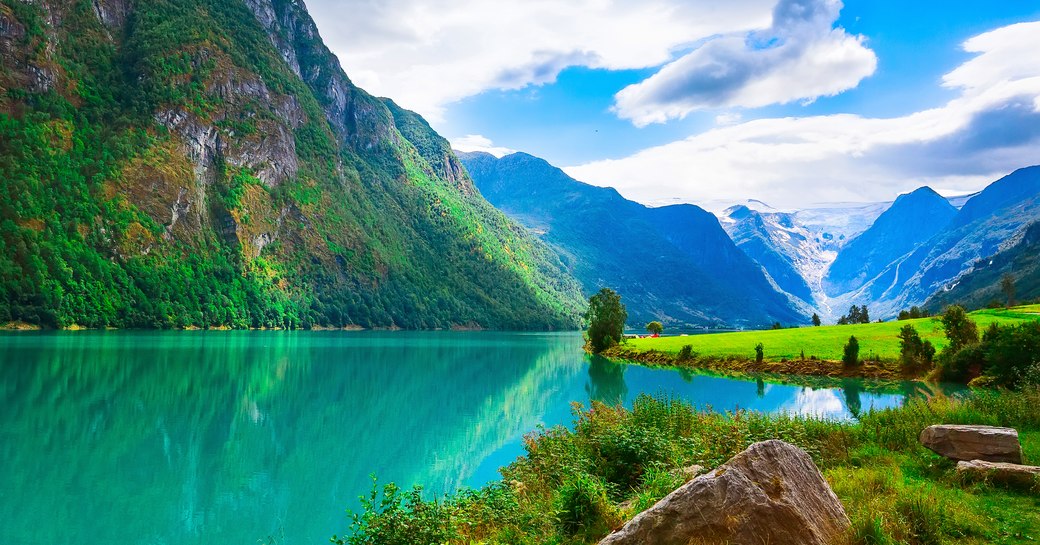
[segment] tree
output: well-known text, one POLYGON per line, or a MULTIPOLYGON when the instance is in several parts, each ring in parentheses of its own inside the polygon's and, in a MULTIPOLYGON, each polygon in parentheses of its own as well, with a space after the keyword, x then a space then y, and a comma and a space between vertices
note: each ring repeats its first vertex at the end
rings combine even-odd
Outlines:
POLYGON ((764 359, 764 346, 762 343, 758 343, 755 347, 756 359, 756 363, 762 363, 764 359))
POLYGON ((662 323, 658 321, 652 321, 647 323, 645 327, 648 332, 652 334, 658 334, 662 333, 664 328, 662 323))
POLYGON ((941 318, 941 322, 947 338, 949 340, 948 351, 955 352, 968 345, 979 343, 979 336, 976 324, 970 318, 967 314, 964 308, 958 305, 952 305, 946 308, 941 318))
POLYGON ((1015 279, 1011 273, 1005 273, 1001 279, 1001 288, 1007 299, 1006 307, 1010 307, 1015 305, 1015 298, 1016 294, 1015 279))
POLYGON ((813 326, 819 326, 823 323, 822 322, 818 314, 817 313, 813 313, 811 320, 813 326))
POLYGON ((855 336, 850 336, 850 337, 847 343, 844 347, 843 353, 842 362, 845 367, 854 367, 859 365, 859 360, 858 356, 859 352, 859 343, 855 336))
POLYGON ((621 296, 609 288, 603 288, 589 299, 589 307, 584 316, 588 325, 587 336, 592 352, 598 353, 621 342, 625 323, 627 319, 627 310, 621 302, 621 296))
POLYGON ((935 349, 931 342, 926 340, 922 340, 916 329, 912 325, 908 324, 901 328, 899 335, 900 341, 900 357, 901 365, 906 369, 930 368, 932 364, 935 353, 935 349))

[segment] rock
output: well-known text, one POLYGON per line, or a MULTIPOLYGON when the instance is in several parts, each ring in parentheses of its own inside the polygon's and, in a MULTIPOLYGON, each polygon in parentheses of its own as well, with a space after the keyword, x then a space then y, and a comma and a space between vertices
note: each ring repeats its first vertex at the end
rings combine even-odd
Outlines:
POLYGON ((923 446, 947 458, 964 461, 977 460, 1018 464, 1022 462, 1022 454, 1017 431, 1012 428, 964 425, 933 425, 922 431, 919 438, 923 446))
POLYGON ((687 483, 601 541, 599 545, 624 545, 651 544, 655 545, 724 544, 740 545, 785 544, 823 545, 838 542, 851 524, 843 507, 809 456, 797 447, 779 440, 771 440, 754 444, 718 468, 687 483))
POLYGON ((998 462, 990 462, 982 460, 959 461, 956 470, 959 475, 970 480, 984 480, 1028 488, 1040 487, 1040 467, 998 462))

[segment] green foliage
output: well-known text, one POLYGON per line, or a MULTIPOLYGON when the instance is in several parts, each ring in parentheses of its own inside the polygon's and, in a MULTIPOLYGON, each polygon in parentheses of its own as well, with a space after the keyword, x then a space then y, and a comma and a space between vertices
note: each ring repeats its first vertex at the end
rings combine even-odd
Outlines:
MULTIPOLYGON (((134 4, 126 31, 117 36, 102 27, 88 1, 57 5, 56 48, 44 49, 42 8, 13 0, 1 1, 27 29, 26 47, 42 57, 43 66, 60 66, 60 82, 50 91, 8 89, 0 99, 0 176, 6 187, 0 198, 0 318, 57 327, 297 327, 358 325, 367 327, 444 328, 459 324, 500 329, 552 329, 577 327, 582 294, 552 251, 512 223, 458 179, 448 144, 414 114, 400 116, 401 126, 380 101, 351 86, 349 95, 369 125, 349 127, 354 136, 341 135, 326 119, 327 91, 338 65, 316 35, 298 31, 294 45, 305 74, 319 74, 313 81, 302 81, 289 68, 244 3, 209 0, 158 0, 134 4), (195 179, 189 157, 183 155, 183 128, 162 126, 155 120, 170 117, 219 132, 222 151, 255 147, 261 130, 287 130, 295 145, 296 176, 273 187, 261 184, 254 171, 218 158, 206 174, 214 183, 195 179), (273 237, 258 257, 251 248, 263 233, 273 237), (170 210, 178 202, 189 211, 172 226, 170 210), (299 108, 290 122, 280 107, 290 103, 299 108), (377 133, 380 146, 353 145, 377 133)), ((275 1, 280 22, 302 15, 300 3, 275 1)), ((4 63, 5 76, 23 69, 4 63)))
POLYGON ((838 319, 838 325, 863 324, 870 323, 869 312, 866 305, 860 306, 854 305, 850 307, 849 313, 838 319))
POLYGON ((755 359, 757 363, 762 363, 764 359, 764 347, 763 343, 758 343, 755 347, 755 359))
POLYGON ((419 486, 405 493, 392 483, 383 486, 381 492, 373 477, 373 488, 369 496, 361 498, 362 513, 352 513, 351 531, 347 537, 332 536, 331 542, 337 545, 438 545, 446 543, 457 535, 449 505, 436 500, 424 501, 419 486))
POLYGON ((822 321, 817 313, 813 313, 811 320, 812 325, 817 327, 822 325, 822 321))
MULTIPOLYGON (((1040 390, 1027 389, 1020 392, 980 393, 962 400, 936 396, 926 399, 909 399, 904 407, 864 413, 853 424, 802 417, 741 412, 723 414, 699 412, 689 402, 640 396, 630 410, 594 403, 590 409, 576 408, 574 427, 543 429, 525 438, 526 454, 502 470, 503 481, 490 484, 482 491, 461 493, 429 507, 448 519, 442 525, 422 524, 416 528, 455 528, 459 535, 443 539, 451 544, 488 543, 534 544, 549 543, 595 543, 616 526, 657 501, 683 483, 681 468, 695 463, 713 469, 757 441, 776 438, 798 445, 810 454, 836 492, 853 522, 849 543, 998 543, 1008 537, 1007 528, 991 521, 1015 519, 1018 535, 1033 534, 1040 528, 1040 517, 1030 496, 980 484, 964 485, 955 477, 952 466, 918 444, 919 430, 936 423, 983 424, 1016 427, 1027 446, 1040 435, 1040 390), (637 474, 626 467, 628 463, 640 467, 637 474)), ((415 520, 406 510, 393 512, 405 522, 415 520)))
POLYGON ((859 356, 859 352, 860 348, 859 343, 855 336, 850 336, 843 349, 842 363, 846 367, 854 367, 860 365, 859 356))
POLYGON ((948 340, 948 350, 955 352, 968 345, 976 343, 979 341, 978 329, 975 323, 967 314, 963 307, 956 305, 951 305, 945 309, 941 317, 941 321, 944 332, 948 340))
POLYGON ((662 333, 664 328, 660 321, 652 321, 647 323, 645 327, 647 331, 651 334, 658 334, 662 333))
POLYGON ((564 483, 559 489, 555 502, 555 510, 560 529, 565 536, 577 536, 583 540, 594 539, 610 531, 615 508, 608 498, 603 482, 599 479, 586 475, 579 475, 564 483))
POLYGON ((898 315, 898 320, 902 321, 903 320, 925 318, 932 316, 930 312, 917 306, 913 306, 908 310, 901 310, 898 315))
POLYGON ((923 370, 930 369, 933 363, 933 359, 935 354, 935 347, 928 341, 922 340, 914 325, 908 324, 900 329, 899 337, 900 339, 900 362, 904 369, 909 370, 923 370))
POLYGON ((690 360, 697 354, 693 352, 693 346, 688 344, 682 347, 679 351, 677 357, 680 360, 690 360))
POLYGON ((622 341, 625 322, 627 318, 627 311, 621 301, 621 296, 608 288, 602 288, 598 293, 590 297, 588 310, 585 314, 585 319, 588 325, 587 336, 593 353, 598 353, 622 341))

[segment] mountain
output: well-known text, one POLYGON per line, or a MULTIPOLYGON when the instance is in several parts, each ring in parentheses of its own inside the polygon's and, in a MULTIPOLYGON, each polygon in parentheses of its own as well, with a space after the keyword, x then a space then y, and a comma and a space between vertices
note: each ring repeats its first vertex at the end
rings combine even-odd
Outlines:
POLYGON ((322 41, 302 2, 275 0, 94 0, 90 2, 0 0, 0 211, 0 321, 20 320, 52 326, 127 327, 306 327, 310 326, 548 328, 574 327, 583 302, 581 291, 554 251, 486 202, 447 144, 419 116, 355 87, 322 41))
POLYGON ((625 199, 613 189, 592 186, 575 180, 543 160, 520 152, 499 159, 485 153, 460 153, 460 157, 484 197, 558 250, 570 272, 581 282, 587 294, 605 286, 618 290, 629 311, 629 323, 636 326, 655 319, 671 326, 706 325, 759 326, 776 321, 787 323, 805 322, 805 316, 794 308, 788 297, 778 292, 761 271, 729 238, 713 215, 694 205, 679 205, 650 208, 625 199))
POLYGON ((937 311, 950 304, 959 304, 971 308, 981 308, 995 301, 1004 305, 1007 300, 1001 286, 1002 277, 1006 274, 1010 274, 1014 280, 1016 299, 1020 301, 1031 301, 1040 298, 1040 222, 1033 222, 1005 249, 980 261, 968 272, 960 277, 948 288, 941 289, 925 301, 925 307, 937 311))
POLYGON ((750 200, 724 210, 719 216, 721 224, 741 250, 758 263, 779 287, 805 304, 808 312, 817 312, 826 319, 835 319, 838 312, 831 307, 829 299, 822 289, 823 276, 840 249, 849 240, 868 228, 891 203, 838 203, 800 210, 777 210, 760 201, 750 200))
POLYGON ((895 261, 914 250, 944 228, 957 213, 957 209, 944 198, 929 187, 922 187, 908 194, 900 195, 890 207, 878 217, 868 229, 844 245, 828 269, 823 281, 824 291, 831 296, 836 296, 853 290, 879 274, 895 261))
POLYGON ((801 247, 807 243, 806 234, 789 228, 785 229, 776 222, 771 222, 759 212, 751 209, 745 205, 739 205, 726 210, 722 224, 736 245, 763 268, 780 289, 808 303, 813 302, 813 293, 806 280, 798 270, 794 260, 801 255, 801 247), (780 241, 773 238, 776 233, 784 233, 780 241), (799 249, 789 252, 784 251, 784 246, 799 249))
POLYGON ((908 306, 922 303, 934 294, 951 289, 962 275, 968 273, 978 263, 1004 249, 1021 237, 1027 226, 1040 219, 1040 167, 1028 167, 1016 171, 991 184, 966 202, 946 226, 910 254, 892 263, 881 273, 858 290, 856 295, 861 299, 875 301, 879 316, 891 315, 908 306))

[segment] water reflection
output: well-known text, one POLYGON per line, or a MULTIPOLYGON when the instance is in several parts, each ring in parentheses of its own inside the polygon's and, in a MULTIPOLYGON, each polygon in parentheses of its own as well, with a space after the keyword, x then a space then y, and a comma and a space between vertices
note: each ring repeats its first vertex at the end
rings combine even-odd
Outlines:
POLYGON ((933 395, 926 387, 907 385, 873 392, 857 382, 808 386, 768 380, 747 381, 622 365, 582 354, 580 336, 573 334, 343 332, 185 332, 175 333, 81 332, 0 336, 0 481, 0 542, 26 544, 63 542, 71 535, 88 535, 93 542, 130 544, 257 543, 320 543, 347 527, 343 510, 371 487, 370 472, 405 486, 421 482, 434 494, 494 479, 498 468, 523 453, 522 435, 538 426, 570 423, 570 402, 630 403, 640 393, 677 396, 724 411, 738 407, 845 417, 869 408, 896 405, 907 395, 933 395))

